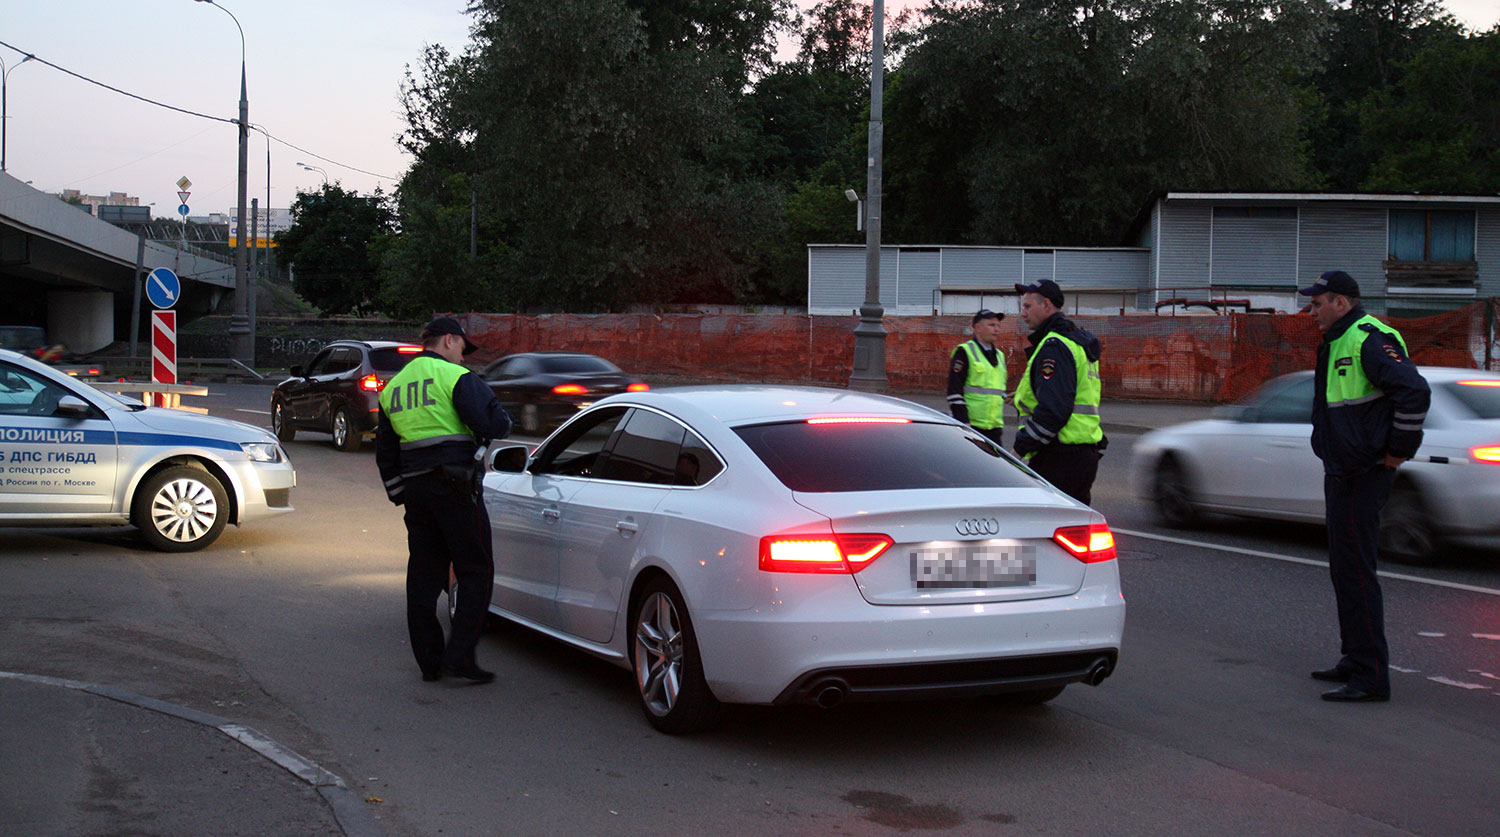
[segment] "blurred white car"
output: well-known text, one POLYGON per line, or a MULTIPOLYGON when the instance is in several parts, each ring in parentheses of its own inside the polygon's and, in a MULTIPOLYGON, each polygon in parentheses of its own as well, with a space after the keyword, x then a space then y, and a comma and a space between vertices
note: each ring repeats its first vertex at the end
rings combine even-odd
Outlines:
POLYGON ((1114 670, 1125 614, 1112 534, 1100 514, 1059 492, 967 427, 942 414, 903 400, 833 389, 744 386, 675 388, 613 396, 574 416, 528 458, 524 446, 496 449, 483 489, 496 547, 492 611, 634 671, 644 715, 660 731, 683 732, 710 724, 720 702, 832 706, 842 701, 990 694, 1015 702, 1043 703, 1074 682, 1098 683, 1114 670))
MULTIPOLYGON (((1323 465, 1311 450, 1311 415, 1315 382, 1311 370, 1275 378, 1239 403, 1218 408, 1215 417, 1149 432, 1136 441, 1132 476, 1136 493, 1154 503, 1163 522, 1176 527, 1192 526, 1203 512, 1324 523, 1323 465)), ((1469 369, 1420 367, 1432 390, 1431 407, 1424 424, 1424 441, 1416 456, 1399 469, 1396 484, 1382 516, 1381 549, 1385 557, 1402 562, 1421 562, 1439 558, 1445 545, 1500 549, 1500 374, 1469 369)))
POLYGON ((275 438, 265 430, 237 422, 154 407, 101 391, 18 353, 0 349, 0 526, 62 526, 135 524, 147 544, 167 552, 197 550, 213 542, 226 526, 291 511, 290 493, 296 482, 295 470, 275 438))

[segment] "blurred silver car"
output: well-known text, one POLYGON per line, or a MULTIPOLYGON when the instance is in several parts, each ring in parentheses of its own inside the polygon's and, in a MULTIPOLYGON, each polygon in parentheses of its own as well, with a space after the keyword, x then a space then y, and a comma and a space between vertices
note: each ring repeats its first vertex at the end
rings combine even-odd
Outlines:
POLYGON ((494 450, 483 493, 492 524, 496 571, 491 610, 633 671, 645 717, 662 732, 683 732, 711 724, 720 702, 830 707, 842 701, 989 694, 1014 702, 1044 703, 1072 682, 1098 683, 1114 670, 1125 613, 1112 535, 1101 515, 1053 488, 965 425, 912 402, 840 390, 743 386, 674 388, 609 397, 571 419, 528 457, 524 446, 494 450))
MULTIPOLYGON (((1315 382, 1311 370, 1275 378, 1239 403, 1219 408, 1213 418, 1149 432, 1137 441, 1132 476, 1136 493, 1154 503, 1162 522, 1175 527, 1192 526, 1206 512, 1319 523, 1324 522, 1323 465, 1311 451, 1311 416, 1315 382)), ((1447 545, 1500 550, 1500 374, 1469 369, 1420 367, 1432 390, 1431 407, 1424 424, 1424 442, 1414 459, 1402 466, 1382 517, 1381 552, 1392 561, 1415 562, 1435 560, 1447 545)))
POLYGON ((143 405, 93 388, 50 367, 10 351, 0 349, 0 526, 134 524, 148 544, 162 551, 181 552, 199 549, 213 542, 226 526, 291 511, 290 494, 297 480, 293 467, 275 438, 265 430, 242 423, 143 405))

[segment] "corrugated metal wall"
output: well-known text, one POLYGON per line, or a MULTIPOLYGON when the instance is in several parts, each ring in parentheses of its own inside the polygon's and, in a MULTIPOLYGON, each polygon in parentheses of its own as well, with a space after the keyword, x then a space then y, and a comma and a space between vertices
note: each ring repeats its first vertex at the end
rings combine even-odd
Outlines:
POLYGON ((1478 268, 1478 295, 1482 297, 1491 297, 1500 296, 1500 210, 1492 209, 1483 209, 1478 212, 1477 223, 1477 234, 1475 244, 1475 256, 1478 268))
POLYGON ((1289 217, 1240 217, 1216 209, 1213 215, 1210 278, 1213 285, 1265 286, 1289 288, 1295 286, 1297 270, 1298 226, 1296 211, 1292 210, 1289 217))
POLYGON ((902 310, 918 310, 927 315, 931 315, 942 266, 942 254, 940 248, 901 248, 899 252, 899 277, 897 307, 902 310))
POLYGON ((1157 260, 1158 274, 1156 286, 1159 297, 1174 296, 1173 289, 1186 288, 1206 288, 1209 284, 1211 205, 1206 203, 1170 203, 1162 202, 1157 260))
POLYGON ((1134 289, 1143 287, 1150 279, 1151 253, 1146 251, 1112 250, 1057 250, 1055 263, 1056 279, 1064 289, 1071 287, 1094 289, 1134 289))
POLYGON ((1333 269, 1344 270, 1361 282, 1371 282, 1375 287, 1361 285, 1361 291, 1368 295, 1383 294, 1385 289, 1383 264, 1387 249, 1387 209, 1383 207, 1312 205, 1301 207, 1299 263, 1297 272, 1298 284, 1306 284, 1316 279, 1322 272, 1333 269))

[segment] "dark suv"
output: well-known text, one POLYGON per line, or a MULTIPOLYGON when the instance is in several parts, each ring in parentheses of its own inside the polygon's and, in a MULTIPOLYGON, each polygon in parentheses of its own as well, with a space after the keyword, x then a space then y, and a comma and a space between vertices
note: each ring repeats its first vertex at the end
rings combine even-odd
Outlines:
POLYGON ((272 427, 280 441, 290 442, 298 429, 330 433, 337 448, 344 451, 358 450, 364 437, 375 430, 379 394, 385 383, 422 350, 421 346, 393 341, 338 340, 326 345, 306 367, 295 365, 290 368, 291 377, 276 386, 271 398, 272 427))

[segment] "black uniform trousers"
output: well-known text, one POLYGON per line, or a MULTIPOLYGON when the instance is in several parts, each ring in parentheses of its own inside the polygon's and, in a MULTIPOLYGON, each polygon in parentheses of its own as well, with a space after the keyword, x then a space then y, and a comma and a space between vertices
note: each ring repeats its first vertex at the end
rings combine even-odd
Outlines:
POLYGON ((438 675, 441 666, 463 667, 474 663, 474 653, 489 606, 494 579, 493 550, 487 509, 466 490, 431 473, 405 478, 403 495, 409 550, 406 587, 408 628, 413 652, 424 676, 438 675), (442 625, 436 613, 438 598, 448 586, 450 565, 457 583, 457 604, 446 644, 442 625))
POLYGON ((1005 447, 1004 442, 1004 431, 1003 427, 985 428, 971 427, 971 428, 1003 449, 1005 447))
POLYGON ((1387 501, 1394 482, 1396 470, 1383 467, 1361 474, 1345 476, 1326 475, 1324 481, 1330 573, 1336 597, 1342 657, 1336 667, 1349 673, 1351 687, 1376 695, 1389 695, 1388 647, 1384 629, 1383 601, 1376 568, 1381 510, 1387 501))
POLYGON ((1037 450, 1027 462, 1032 469, 1063 492, 1087 505, 1091 505, 1091 490, 1097 476, 1098 464, 1103 453, 1094 445, 1052 443, 1037 450))

